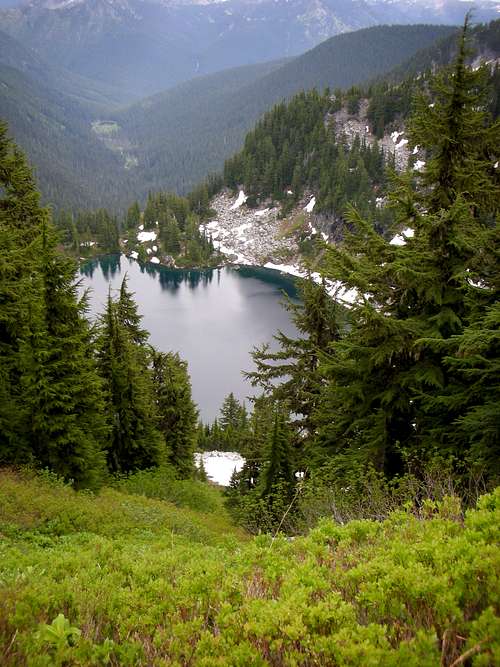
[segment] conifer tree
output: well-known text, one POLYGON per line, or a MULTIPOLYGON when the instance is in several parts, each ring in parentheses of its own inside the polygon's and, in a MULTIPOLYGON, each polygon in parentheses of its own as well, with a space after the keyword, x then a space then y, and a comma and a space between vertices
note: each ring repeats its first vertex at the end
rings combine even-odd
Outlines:
POLYGON ((7 127, 0 122, 0 399, 0 461, 26 460, 30 455, 29 442, 21 434, 25 417, 20 387, 20 367, 19 344, 28 333, 28 304, 32 296, 32 275, 36 262, 35 242, 39 235, 41 227, 48 217, 48 212, 41 208, 32 175, 24 157, 7 135, 7 127))
POLYGON ((248 417, 246 409, 234 396, 232 392, 225 398, 221 408, 220 415, 218 422, 221 432, 221 443, 225 451, 234 451, 241 452, 244 450, 248 434, 248 417))
POLYGON ((274 337, 279 346, 278 351, 271 351, 268 344, 253 350, 252 355, 257 370, 245 374, 254 386, 260 386, 272 404, 276 402, 284 403, 297 417, 294 421, 294 427, 302 432, 302 437, 312 432, 313 425, 311 419, 316 409, 321 390, 322 381, 318 371, 321 356, 339 336, 341 321, 340 310, 328 294, 325 282, 318 284, 309 278, 300 283, 299 288, 301 299, 300 303, 295 303, 288 299, 285 304, 301 337, 293 338, 279 331, 274 337))
POLYGON ((259 494, 262 498, 271 500, 271 496, 280 495, 285 501, 291 499, 295 483, 294 468, 291 449, 289 443, 290 435, 287 431, 284 416, 277 412, 275 416, 272 434, 268 446, 267 459, 263 466, 260 478, 259 487, 259 494))
POLYGON ((59 255, 56 249, 57 239, 46 210, 41 208, 31 173, 22 155, 7 137, 4 126, 0 130, 0 174, 2 195, 0 211, 0 460, 6 462, 31 460, 39 465, 47 466, 80 486, 98 486, 105 469, 102 448, 106 438, 106 426, 103 414, 102 388, 93 361, 89 327, 85 317, 86 299, 78 301, 74 262, 59 255))
POLYGON ((117 318, 121 325, 126 329, 131 340, 139 348, 145 345, 149 337, 148 332, 140 326, 142 318, 139 314, 136 302, 134 301, 133 294, 128 289, 128 278, 126 273, 120 287, 119 296, 117 302, 117 318))
POLYGON ((196 440, 197 409, 191 397, 191 386, 186 363, 180 359, 179 354, 159 352, 151 349, 153 380, 157 413, 158 417, 157 425, 165 440, 167 447, 169 460, 176 470, 179 476, 183 478, 190 477, 194 472, 194 452, 196 440))
POLYGON ((113 301, 110 293, 104 314, 100 318, 97 337, 98 367, 104 382, 107 395, 107 408, 111 429, 111 433, 107 448, 108 467, 113 472, 128 472, 134 470, 148 468, 159 464, 164 451, 164 441, 156 426, 157 418, 153 385, 144 347, 134 341, 135 327, 128 328, 129 320, 121 321, 119 303, 113 301))
POLYGON ((449 339, 462 334, 478 305, 471 306, 467 276, 484 255, 484 223, 496 217, 498 203, 491 195, 497 177, 492 167, 499 127, 491 123, 482 104, 482 73, 465 69, 465 51, 466 23, 461 39, 457 61, 445 77, 446 87, 439 81, 437 95, 420 106, 409 135, 428 152, 428 161, 419 188, 415 190, 412 173, 401 179, 393 197, 399 225, 412 228, 393 245, 378 236, 371 223, 352 212, 351 217, 355 232, 347 235, 343 248, 329 248, 327 275, 358 294, 350 313, 351 329, 343 340, 332 346, 332 355, 325 367, 328 380, 321 409, 317 413, 323 443, 342 465, 352 466, 355 461, 369 461, 390 475, 401 470, 403 456, 419 462, 437 450, 444 455, 455 453, 462 457, 467 444, 450 443, 447 433, 458 416, 451 402, 445 411, 439 397, 451 394, 457 379, 445 358, 449 339))
POLYGON ((136 200, 128 209, 127 212, 125 224, 126 224, 126 228, 134 232, 140 224, 141 214, 139 204, 136 200))
POLYGON ((39 243, 39 264, 35 281, 37 288, 29 305, 30 328, 20 350, 22 376, 21 381, 23 402, 26 413, 26 433, 35 461, 40 465, 50 469, 67 479, 73 479, 77 486, 96 487, 102 482, 106 469, 103 449, 108 435, 108 430, 104 413, 104 397, 102 385, 93 358, 89 324, 85 317, 87 307, 86 296, 78 302, 74 261, 57 254, 55 233, 46 225, 39 243))

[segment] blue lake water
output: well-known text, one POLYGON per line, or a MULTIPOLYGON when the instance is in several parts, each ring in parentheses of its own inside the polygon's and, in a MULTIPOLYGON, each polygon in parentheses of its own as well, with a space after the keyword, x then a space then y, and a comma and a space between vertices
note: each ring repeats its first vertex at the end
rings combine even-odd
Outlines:
POLYGON ((118 289, 126 273, 128 277, 129 289, 134 292, 145 327, 150 333, 150 342, 162 351, 176 350, 188 362, 194 397, 204 421, 211 420, 217 416, 223 400, 231 391, 241 400, 256 392, 242 376, 242 370, 252 370, 253 363, 249 353, 253 346, 272 341, 273 334, 279 329, 291 335, 296 331, 287 311, 282 307, 283 291, 294 300, 298 297, 293 280, 275 271, 253 267, 228 267, 218 270, 174 270, 152 265, 142 265, 123 256, 107 256, 87 263, 81 267, 82 285, 90 288, 90 314, 92 318, 103 311, 110 285, 112 290, 118 289))

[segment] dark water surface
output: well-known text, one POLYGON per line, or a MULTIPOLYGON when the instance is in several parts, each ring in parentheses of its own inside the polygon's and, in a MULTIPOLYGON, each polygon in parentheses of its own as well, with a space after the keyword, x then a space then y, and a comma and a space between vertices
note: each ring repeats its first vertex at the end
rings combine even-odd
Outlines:
POLYGON ((113 291, 118 289, 126 272, 130 291, 134 292, 145 327, 150 333, 151 344, 163 351, 176 350, 188 363, 193 389, 193 398, 197 402, 202 420, 207 421, 216 417, 225 396, 232 391, 240 400, 256 392, 243 378, 241 370, 252 370, 253 364, 249 352, 254 345, 271 342, 273 334, 279 329, 291 335, 295 330, 288 313, 280 304, 283 289, 293 300, 298 296, 292 280, 275 271, 255 267, 225 268, 218 270, 173 270, 148 264, 143 266, 123 256, 105 256, 86 264, 81 269, 84 287, 91 287, 90 302, 92 318, 103 311, 110 284, 113 291))

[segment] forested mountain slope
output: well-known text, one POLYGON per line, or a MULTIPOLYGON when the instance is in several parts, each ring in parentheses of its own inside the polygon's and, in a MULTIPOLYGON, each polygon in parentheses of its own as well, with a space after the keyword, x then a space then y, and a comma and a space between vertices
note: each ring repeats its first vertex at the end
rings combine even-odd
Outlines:
MULTIPOLYGON (((253 202, 271 197, 291 203, 300 199, 305 189, 316 193, 316 211, 339 212, 348 201, 354 202, 365 212, 368 207, 377 208, 375 196, 384 181, 384 166, 390 165, 395 158, 395 167, 405 168, 409 158, 413 164, 419 160, 418 148, 408 156, 408 141, 404 136, 405 122, 412 108, 415 95, 425 90, 429 79, 429 67, 450 62, 456 51, 456 38, 451 36, 414 57, 386 76, 364 86, 353 87, 348 90, 320 93, 314 91, 294 97, 288 104, 282 103, 266 114, 246 136, 243 150, 225 162, 224 184, 232 188, 242 187, 253 202)), ((500 57, 500 20, 478 27, 471 33, 469 61, 480 62, 479 55, 488 62, 490 83, 489 108, 494 118, 499 114, 499 70, 495 63, 500 57)))
POLYGON ((43 59, 38 52, 28 44, 22 43, 5 32, 0 31, 0 64, 16 69, 28 76, 38 83, 67 96, 91 111, 100 112, 122 106, 126 103, 127 99, 125 94, 117 87, 111 84, 105 84, 87 78, 63 68, 59 65, 52 64, 43 59))
POLYGON ((91 124, 95 117, 123 104, 123 95, 117 89, 88 79, 45 62, 32 48, 25 46, 5 33, 0 33, 0 119, 7 122, 10 133, 28 154, 36 172, 45 200, 56 205, 75 208, 108 205, 120 206, 120 194, 128 182, 128 175, 123 169, 123 160, 105 147, 92 130, 91 124), (116 190, 112 184, 119 184, 116 190))
POLYGON ((117 210, 125 208, 133 197, 144 200, 149 190, 168 189, 185 193, 206 177, 208 172, 221 169, 225 159, 240 148, 245 133, 262 113, 278 100, 292 92, 305 87, 359 83, 403 60, 422 45, 450 32, 451 28, 435 26, 385 26, 340 36, 290 62, 281 61, 238 68, 199 78, 119 112, 115 110, 120 98, 116 90, 45 63, 38 54, 7 35, 0 40, 0 62, 3 90, 0 100, 0 116, 9 123, 11 135, 26 149, 35 168, 45 200, 60 208, 95 208, 103 206, 117 210), (378 58, 363 57, 368 47, 378 58))
POLYGON ((123 168, 123 160, 105 147, 97 138, 91 130, 92 115, 86 108, 68 96, 33 79, 29 75, 11 67, 0 64, 0 118, 9 121, 9 132, 29 154, 30 160, 36 170, 37 180, 43 192, 45 201, 68 208, 91 207, 102 205, 119 206, 127 183, 129 183, 128 174, 123 168))
POLYGON ((248 76, 254 69, 236 70, 196 80, 167 92, 141 102, 119 114, 113 115, 122 129, 123 136, 130 140, 139 165, 138 188, 137 195, 142 199, 150 189, 172 189, 185 193, 210 172, 221 168, 224 160, 241 147, 245 133, 262 114, 278 101, 301 90, 342 87, 359 84, 392 68, 407 59, 424 46, 455 32, 452 27, 423 26, 381 26, 333 37, 305 54, 278 67, 273 66, 252 79, 248 76))

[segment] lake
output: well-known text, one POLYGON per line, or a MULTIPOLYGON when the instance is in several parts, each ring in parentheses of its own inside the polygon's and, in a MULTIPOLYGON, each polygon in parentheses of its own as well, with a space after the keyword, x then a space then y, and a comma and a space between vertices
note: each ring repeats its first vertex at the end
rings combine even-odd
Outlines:
POLYGON ((243 400, 256 392, 242 376, 242 370, 252 370, 253 363, 249 353, 253 346, 272 341, 273 334, 278 330, 293 335, 296 331, 287 311, 281 305, 283 291, 295 302, 298 296, 292 279, 276 271, 254 267, 227 267, 210 270, 185 270, 169 269, 148 264, 142 265, 124 256, 112 255, 87 262, 81 267, 82 285, 90 288, 90 315, 92 319, 104 310, 109 288, 117 291, 126 273, 130 290, 134 292, 139 311, 143 318, 143 325, 150 333, 150 342, 161 351, 177 351, 188 363, 192 384, 193 398, 197 404, 203 421, 212 421, 218 414, 223 400, 232 391, 238 399, 243 400))

